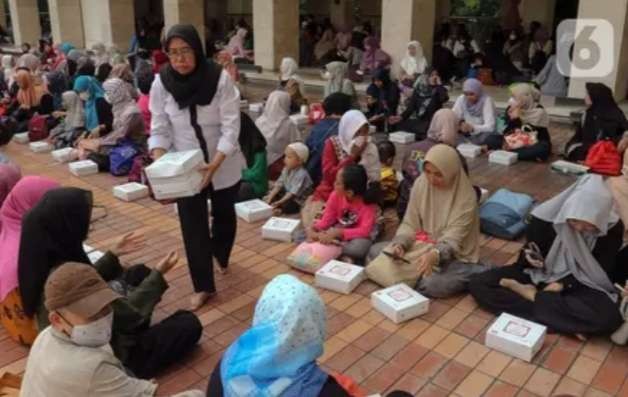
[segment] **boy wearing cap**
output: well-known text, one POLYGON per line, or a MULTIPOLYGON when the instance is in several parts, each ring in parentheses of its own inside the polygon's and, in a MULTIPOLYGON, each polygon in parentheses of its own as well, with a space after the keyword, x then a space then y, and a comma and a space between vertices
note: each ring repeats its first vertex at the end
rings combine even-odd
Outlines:
MULTIPOLYGON (((128 375, 123 365, 114 355, 109 343, 111 339, 114 316, 111 303, 123 297, 112 291, 93 266, 71 262, 59 266, 48 278, 45 287, 45 305, 49 313, 50 326, 43 330, 38 336, 30 351, 20 395, 25 397, 44 396, 49 397, 82 396, 154 396, 158 388, 156 383, 132 377, 128 375)), ((159 271, 166 271, 176 264, 176 256, 170 256, 158 265, 159 271)), ((195 392, 186 392, 186 396, 202 395, 195 392)))
POLYGON ((297 142, 289 145, 285 148, 284 168, 279 178, 275 183, 273 189, 264 200, 275 209, 275 215, 286 214, 296 214, 300 212, 303 204, 312 191, 313 186, 311 178, 304 166, 307 162, 309 155, 308 147, 304 143, 297 142))

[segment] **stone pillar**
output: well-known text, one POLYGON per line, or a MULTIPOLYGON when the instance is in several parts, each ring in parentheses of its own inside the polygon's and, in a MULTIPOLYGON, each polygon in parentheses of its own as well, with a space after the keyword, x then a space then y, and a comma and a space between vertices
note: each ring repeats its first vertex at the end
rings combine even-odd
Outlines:
POLYGON ((340 0, 336 1, 330 1, 329 13, 332 25, 339 31, 351 30, 353 26, 354 21, 353 8, 353 0, 340 0))
POLYGON ((38 4, 37 0, 9 0, 9 7, 12 24, 14 40, 16 45, 20 45, 24 43, 28 43, 35 47, 36 47, 41 35, 41 26, 39 16, 38 4))
POLYGON ((83 48, 85 43, 81 5, 80 0, 48 0, 51 27, 54 43, 59 43, 68 42, 79 48, 83 48))
POLYGON ((204 46, 205 38, 205 9, 204 0, 163 0, 163 4, 165 27, 164 31, 166 34, 171 26, 182 23, 193 25, 197 30, 204 46))
MULTIPOLYGON (((601 82, 610 87, 613 91, 616 99, 620 100, 626 98, 628 89, 628 0, 580 0, 578 14, 578 19, 588 18, 605 19, 614 27, 614 40, 612 44, 614 55, 614 61, 611 73, 606 76, 579 78, 572 77, 570 80, 569 97, 580 98, 584 98, 586 92, 585 87, 585 83, 590 82, 601 82)), ((574 54, 583 49, 577 40, 574 47, 574 54)))
POLYGON ((520 6, 520 13, 524 26, 527 29, 531 21, 539 21, 551 32, 554 28, 553 24, 556 5, 556 0, 523 0, 520 6))
POLYGON ((299 2, 292 0, 254 0, 253 5, 253 20, 255 63, 265 69, 277 70, 283 57, 293 57, 298 63, 299 55, 299 2))
POLYGON ((436 8, 437 6, 436 13, 436 23, 440 23, 448 19, 450 15, 451 11, 451 0, 440 0, 436 1, 436 8))
POLYGON ((135 33, 135 25, 134 0, 81 0, 81 5, 85 38, 85 46, 89 48, 96 42, 102 42, 107 46, 116 45, 120 51, 125 52, 128 50, 131 38, 135 33))
POLYGON ((392 56, 393 60, 393 75, 397 76, 399 71, 399 63, 401 59, 406 54, 407 43, 413 40, 418 40, 422 45, 426 58, 431 61, 436 12, 436 0, 382 0, 382 48, 392 56))

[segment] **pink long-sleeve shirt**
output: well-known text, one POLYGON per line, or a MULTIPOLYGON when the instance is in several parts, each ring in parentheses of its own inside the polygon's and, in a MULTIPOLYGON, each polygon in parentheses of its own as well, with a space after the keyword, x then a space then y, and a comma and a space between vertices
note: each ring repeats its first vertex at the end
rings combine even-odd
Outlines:
POLYGON ((343 229, 343 240, 346 241, 362 238, 370 238, 376 223, 377 206, 374 204, 365 204, 361 197, 354 198, 353 201, 348 201, 345 196, 338 195, 334 190, 329 197, 322 218, 314 224, 315 229, 322 231, 335 226, 343 229), (343 226, 343 222, 346 223, 347 219, 351 219, 350 225, 343 226))

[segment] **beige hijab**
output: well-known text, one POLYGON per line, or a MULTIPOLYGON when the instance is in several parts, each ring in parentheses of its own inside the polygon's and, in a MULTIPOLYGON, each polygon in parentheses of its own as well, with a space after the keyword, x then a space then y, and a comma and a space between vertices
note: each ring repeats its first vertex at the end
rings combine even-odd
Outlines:
POLYGON ((533 126, 548 128, 550 123, 549 115, 545 109, 538 106, 542 94, 532 85, 528 83, 519 83, 511 86, 510 89, 513 99, 515 99, 521 108, 521 119, 524 124, 529 124, 533 126))
POLYGON ((396 240, 403 239, 408 243, 413 242, 418 231, 426 231, 432 239, 440 243, 446 243, 453 248, 457 260, 472 263, 478 263, 480 255, 479 245, 480 237, 480 229, 479 214, 476 195, 470 180, 464 171, 459 156, 454 148, 443 144, 438 144, 430 149, 426 156, 425 161, 437 168, 443 175, 448 187, 444 188, 437 188, 429 183, 424 172, 416 181, 411 192, 409 204, 405 217, 397 232, 396 240))
POLYGON ((450 109, 439 109, 434 115, 427 133, 427 137, 437 142, 444 143, 451 146, 456 146, 458 139, 459 120, 456 114, 450 109))

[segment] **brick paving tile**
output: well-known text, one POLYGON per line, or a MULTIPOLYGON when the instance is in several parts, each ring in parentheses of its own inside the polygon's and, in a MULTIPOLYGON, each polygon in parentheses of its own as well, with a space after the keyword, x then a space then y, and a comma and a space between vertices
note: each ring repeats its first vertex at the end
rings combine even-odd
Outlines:
POLYGON ((449 391, 431 383, 427 383, 421 390, 421 391, 414 395, 417 397, 445 397, 449 395, 449 391))
POLYGON ((611 394, 617 393, 621 387, 628 374, 624 369, 615 365, 607 360, 602 365, 592 381, 591 385, 598 389, 611 394))
POLYGON ((430 351, 409 371, 416 376, 428 379, 434 377, 446 363, 447 359, 441 355, 437 353, 430 351))
POLYGON ((369 354, 367 354, 364 356, 350 367, 345 373, 347 375, 354 379, 358 384, 362 382, 386 363, 382 360, 369 354))
POLYGON ((477 371, 472 371, 460 384, 455 391, 456 394, 462 397, 478 397, 483 396, 485 392, 491 384, 493 382, 493 378, 481 372, 477 371))
POLYGON ((514 397, 517 393, 519 389, 513 385, 497 380, 492 385, 486 392, 484 396, 487 397, 514 397))
POLYGON ((527 381, 534 371, 536 367, 519 359, 514 359, 507 368, 503 371, 499 377, 500 379, 512 384, 522 387, 527 381))
POLYGON ((421 378, 407 373, 399 379, 387 391, 387 393, 397 390, 402 390, 414 395, 426 384, 427 380, 425 378, 421 378))
POLYGON ((538 367, 532 375, 526 384, 525 389, 541 396, 549 396, 556 385, 560 379, 560 375, 557 374, 544 368, 538 367))
POLYGON ((471 368, 452 360, 447 363, 441 370, 432 380, 433 383, 441 387, 450 391, 453 391, 460 382, 471 372, 471 368))
POLYGON ((364 356, 366 352, 351 344, 345 347, 324 363, 326 366, 338 372, 343 372, 358 360, 364 356))
POLYGON ((375 326, 355 340, 353 344, 364 351, 369 352, 381 344, 386 343, 386 339, 391 335, 391 333, 382 329, 379 327, 375 326))
POLYGON ((488 354, 490 349, 485 346, 478 343, 474 341, 472 341, 468 344, 458 353, 454 359, 458 362, 474 369, 478 363, 488 354))
POLYGON ((566 394, 571 395, 576 397, 583 396, 586 391, 587 386, 568 377, 563 377, 554 390, 554 395, 562 394, 566 394))
POLYGON ((477 368, 482 371, 494 377, 498 377, 502 372, 511 362, 512 358, 508 356, 503 353, 492 350, 482 360, 478 365, 477 368))
POLYGON ((570 367, 572 363, 575 359, 577 354, 573 351, 567 350, 559 346, 554 346, 546 357, 543 363, 543 366, 557 373, 561 374, 565 374, 570 367))
POLYGON ((594 378, 598 370, 601 365, 600 361, 595 360, 585 356, 580 355, 575 361, 568 372, 567 376, 580 382, 589 385, 594 378))

